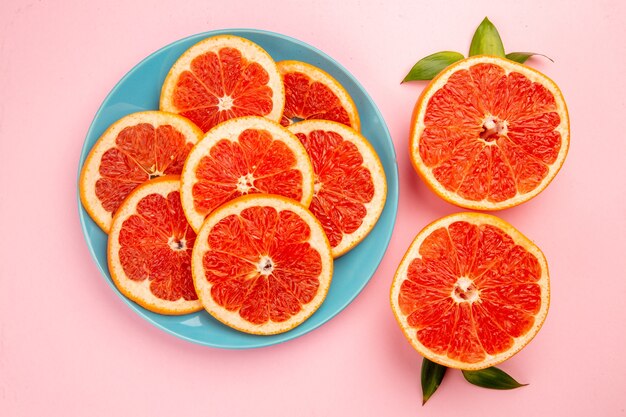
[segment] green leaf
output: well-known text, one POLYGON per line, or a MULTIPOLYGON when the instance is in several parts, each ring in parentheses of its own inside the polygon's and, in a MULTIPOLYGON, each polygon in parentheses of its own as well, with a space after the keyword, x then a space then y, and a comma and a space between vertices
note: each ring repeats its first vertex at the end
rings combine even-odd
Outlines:
POLYGON ((487 17, 485 18, 478 27, 475 32, 470 47, 469 56, 480 55, 493 55, 501 57, 505 57, 504 48, 499 34, 495 26, 491 23, 487 17))
POLYGON ((424 358, 422 363, 421 372, 421 383, 423 395, 423 401, 422 405, 424 405, 437 389, 442 381, 448 368, 424 358))
POLYGON ((514 52, 506 54, 506 58, 513 61, 523 64, 532 56, 539 55, 537 56, 542 56, 553 62, 554 62, 554 60, 547 56, 543 54, 536 53, 530 52, 514 52))
POLYGON ((466 380, 472 384, 477 386, 491 389, 506 390, 517 388, 528 385, 519 383, 505 372, 495 367, 490 367, 485 369, 474 371, 463 371, 463 374, 466 380))
POLYGON ((460 60, 464 59, 464 57, 461 53, 450 51, 442 51, 430 55, 423 58, 417 62, 406 76, 402 82, 421 80, 431 80, 445 68, 450 65, 460 60))

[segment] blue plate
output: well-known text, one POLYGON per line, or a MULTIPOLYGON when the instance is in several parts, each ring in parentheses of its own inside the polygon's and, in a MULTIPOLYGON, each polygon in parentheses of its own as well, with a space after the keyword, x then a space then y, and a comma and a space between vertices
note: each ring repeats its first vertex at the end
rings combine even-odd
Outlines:
POLYGON ((363 135, 369 139, 383 163, 388 183, 388 193, 385 208, 375 228, 361 244, 335 262, 334 275, 327 298, 317 312, 301 325, 286 333, 269 336, 250 335, 232 329, 218 322, 204 311, 182 316, 166 316, 151 312, 129 300, 120 293, 112 282, 107 265, 107 236, 92 220, 82 206, 78 197, 79 215, 84 235, 90 251, 102 274, 115 292, 138 314, 152 324, 182 339, 203 345, 232 349, 241 349, 267 346, 293 339, 309 332, 322 325, 340 312, 361 292, 376 270, 388 246, 395 222, 398 202, 398 173, 393 144, 385 123, 375 104, 357 80, 337 62, 324 53, 298 40, 282 35, 265 31, 245 29, 231 29, 202 33, 180 40, 161 49, 146 58, 121 79, 106 98, 97 113, 88 131, 80 157, 79 172, 91 148, 109 125, 127 114, 138 111, 158 109, 161 86, 171 66, 184 51, 204 38, 220 34, 232 34, 246 38, 260 45, 277 61, 287 59, 304 61, 323 69, 335 77, 351 95, 359 110, 363 135))

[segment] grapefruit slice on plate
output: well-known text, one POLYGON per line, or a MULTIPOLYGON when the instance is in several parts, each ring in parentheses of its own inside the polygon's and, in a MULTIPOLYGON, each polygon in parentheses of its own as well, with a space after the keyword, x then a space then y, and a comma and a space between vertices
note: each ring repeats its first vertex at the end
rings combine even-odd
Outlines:
POLYGON ((467 370, 483 369, 501 363, 519 351, 537 334, 545 319, 549 305, 549 282, 547 262, 539 248, 508 223, 494 216, 478 213, 460 213, 448 216, 431 223, 418 234, 399 265, 391 287, 391 305, 396 319, 409 342, 421 355, 444 366, 467 370))
POLYGON ((313 193, 313 169, 305 148, 293 134, 279 124, 260 117, 249 116, 230 120, 219 125, 207 133, 201 141, 192 149, 184 166, 181 178, 182 182, 181 192, 183 209, 192 227, 198 232, 206 215, 222 204, 241 195, 256 193, 276 194, 291 198, 309 206, 313 193))
POLYGON ((202 136, 202 132, 195 125, 185 118, 173 114, 156 111, 147 111, 127 115, 110 126, 98 140, 90 152, 84 164, 79 181, 80 195, 83 206, 92 218, 105 232, 109 232, 113 215, 127 195, 139 185, 151 178, 167 175, 176 175, 181 173, 183 165, 191 148, 202 136))
POLYGON ((171 68, 162 86, 160 102, 160 109, 182 115, 190 119, 206 132, 216 125, 231 118, 252 115, 263 116, 275 121, 280 121, 284 106, 284 89, 280 74, 275 63, 267 52, 258 45, 246 39, 230 35, 219 35, 202 40, 184 52, 171 68))
POLYGON ((569 147, 569 121, 565 100, 556 84, 538 71, 506 59, 489 56, 473 56, 449 66, 431 81, 416 104, 410 137, 410 154, 414 167, 432 190, 447 201, 462 207, 481 210, 496 210, 514 206, 529 200, 546 188, 562 166, 569 147))
POLYGON ((325 298, 331 282, 333 265, 330 247, 321 225, 305 207, 295 201, 279 196, 255 194, 240 197, 225 204, 209 215, 198 234, 192 257, 192 273, 197 293, 205 309, 218 320, 231 327, 247 333, 268 335, 288 331, 303 322, 317 310, 325 298))
POLYGON ((386 179, 383 167, 375 151, 366 138, 353 129, 339 123, 325 120, 306 120, 291 125, 288 129, 294 133, 303 144, 311 159, 315 176, 314 195, 309 208, 322 224, 331 244, 334 257, 341 256, 362 241, 374 227, 385 205, 386 193, 386 179))
POLYGON ((360 130, 360 122, 358 110, 351 97, 344 87, 329 74, 319 68, 304 62, 290 60, 278 62, 278 68, 283 78, 285 90, 285 106, 281 124, 287 126, 297 120, 320 119, 335 121, 351 127, 356 130, 360 130))
POLYGON ((196 235, 185 219, 180 202, 180 180, 178 176, 167 176, 149 181, 137 188, 127 197, 119 208, 113 220, 108 240, 108 264, 113 282, 124 295, 150 311, 164 314, 177 315, 190 313, 203 309, 194 289, 190 266, 192 250, 196 235))

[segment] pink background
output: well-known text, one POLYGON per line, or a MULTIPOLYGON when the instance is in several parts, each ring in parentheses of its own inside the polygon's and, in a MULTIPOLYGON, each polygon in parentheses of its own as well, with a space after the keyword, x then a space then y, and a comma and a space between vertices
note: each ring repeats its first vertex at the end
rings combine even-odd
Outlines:
POLYGON ((286 2, 274 5, 259 1, 64 1, 1 1, 0 8, 0 224, 0 414, 4 416, 155 415, 213 416, 276 415, 444 416, 625 415, 626 402, 626 171, 626 138, 621 124, 626 116, 626 3, 618 0, 506 2, 376 1, 361 0, 286 2), (354 303, 323 327, 297 340, 269 348, 247 351, 226 351, 193 345, 160 331, 137 316, 110 289, 90 257, 79 226, 76 203, 77 162, 85 134, 97 108, 113 85, 131 68, 154 50, 190 34, 228 27, 258 28, 280 32, 314 45, 338 60, 361 81, 378 105, 390 129, 398 155, 401 194, 396 230, 378 272, 354 303), (547 53, 556 63, 537 58, 530 63, 560 84, 570 108, 572 139, 569 155, 560 174, 544 193, 525 205, 498 213, 541 246, 551 267, 553 299, 548 319, 533 343, 501 367, 530 386, 512 391, 490 391, 466 384, 459 372, 450 372, 434 398, 422 409, 419 376, 421 358, 404 339, 393 318, 387 298, 394 270, 415 234, 431 220, 461 210, 442 201, 426 188, 412 169, 406 152, 410 114, 424 83, 400 85, 400 81, 418 58, 442 49, 467 51, 474 29, 486 14, 497 24, 507 49, 547 53))

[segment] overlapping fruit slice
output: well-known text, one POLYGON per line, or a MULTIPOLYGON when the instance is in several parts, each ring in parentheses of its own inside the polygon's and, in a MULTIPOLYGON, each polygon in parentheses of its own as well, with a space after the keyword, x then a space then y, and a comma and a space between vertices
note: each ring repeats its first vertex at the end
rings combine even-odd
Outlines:
POLYGON ((315 175, 314 194, 309 208, 322 224, 331 244, 334 258, 344 254, 365 238, 375 225, 384 207, 386 196, 386 180, 382 165, 375 151, 366 139, 355 130, 335 122, 323 120, 307 120, 291 125, 288 129, 295 134, 305 147, 311 159, 315 175))
POLYGON ((320 224, 306 208, 293 200, 278 196, 255 194, 240 197, 225 204, 209 215, 199 232, 193 252, 192 270, 196 291, 205 309, 218 320, 238 330, 255 334, 274 334, 288 331, 303 322, 316 311, 326 296, 331 281, 333 265, 329 243, 320 224))
POLYGON ((175 315, 191 313, 203 309, 194 289, 191 271, 191 255, 196 235, 187 222, 180 203, 180 176, 167 176, 149 181, 137 188, 127 197, 119 208, 113 220, 108 240, 108 258, 109 270, 114 283, 123 294, 145 308, 158 313, 175 315))
POLYGON ((289 60, 278 62, 278 68, 282 75, 285 88, 285 106, 281 124, 287 126, 295 121, 313 119, 321 119, 335 121, 351 127, 356 130, 360 130, 360 121, 357 108, 349 94, 342 85, 329 74, 319 68, 304 62, 289 60))
POLYGON ((524 347, 538 332, 547 314, 549 303, 549 280, 547 263, 540 249, 509 224, 494 216, 477 213, 459 213, 435 221, 418 234, 398 268, 391 289, 391 306, 403 332, 414 348, 426 358, 445 366, 462 369, 480 369, 495 365, 507 359, 524 347))
POLYGON ((127 115, 110 126, 98 140, 90 152, 83 167, 79 183, 81 200, 86 210, 98 225, 107 233, 110 229, 113 215, 127 195, 138 186, 148 180, 159 176, 180 174, 184 163, 191 148, 202 136, 202 132, 195 125, 185 118, 169 113, 154 111, 147 111, 127 115))
POLYGON ((205 136, 191 151, 182 173, 182 204, 186 215, 194 230, 198 231, 205 217, 220 205, 239 196, 254 193, 277 194, 296 200, 308 207, 313 195, 313 169, 305 148, 293 134, 279 124, 260 117, 249 116, 230 120, 219 125, 210 131, 205 136))
POLYGON ((462 207, 485 210, 495 210, 517 205, 530 199, 543 190, 556 175, 566 156, 569 144, 569 121, 565 102, 557 85, 538 71, 506 59, 489 56, 473 56, 450 66, 440 73, 428 86, 416 104, 411 134, 410 151, 414 167, 432 189, 443 198, 462 207))
POLYGON ((275 63, 267 52, 258 45, 246 39, 230 35, 219 35, 202 40, 183 53, 170 70, 162 87, 160 102, 161 110, 177 113, 190 119, 206 132, 219 123, 237 117, 252 115, 263 116, 275 121, 279 121, 284 107, 284 89, 280 74, 275 63))

